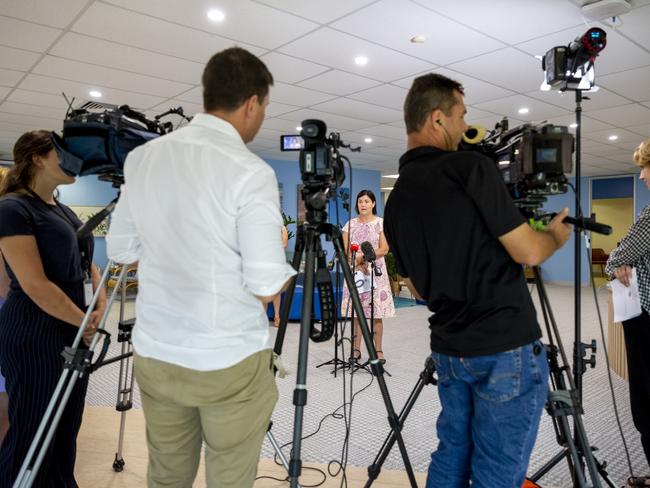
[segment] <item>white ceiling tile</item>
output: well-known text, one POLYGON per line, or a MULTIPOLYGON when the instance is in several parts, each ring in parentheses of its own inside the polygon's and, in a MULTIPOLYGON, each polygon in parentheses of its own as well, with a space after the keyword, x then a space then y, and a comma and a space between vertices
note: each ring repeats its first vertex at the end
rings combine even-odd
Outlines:
POLYGON ((294 119, 290 118, 286 119, 275 118, 266 118, 263 123, 261 131, 265 129, 277 131, 283 134, 296 134, 297 132, 296 127, 300 125, 301 121, 305 119, 304 117, 297 117, 294 119))
POLYGON ((276 82, 294 83, 314 76, 329 70, 330 68, 314 63, 302 60, 275 52, 271 52, 261 56, 261 60, 265 63, 272 74, 276 82))
MULTIPOLYGON (((194 104, 177 99, 166 100, 150 109, 154 116, 163 113, 172 108, 183 107, 183 113, 187 116, 193 116, 198 113, 202 113, 203 109, 202 105, 194 104)), ((174 123, 174 125, 178 124, 182 119, 178 114, 170 114, 163 119, 166 121, 170 121, 174 123)))
MULTIPOLYGON (((582 130, 583 135, 589 131, 599 131, 613 128, 612 124, 608 124, 583 115, 581 118, 582 130)), ((547 119, 549 123, 557 125, 569 126, 575 122, 575 114, 572 113, 558 117, 552 117, 547 119)), ((570 132, 575 134, 575 129, 569 129, 570 132)))
POLYGON ((640 104, 630 104, 602 110, 590 111, 589 116, 595 119, 620 127, 635 126, 650 123, 650 109, 640 104))
POLYGON ((277 82, 271 87, 270 98, 272 103, 276 102, 304 106, 312 106, 332 99, 336 97, 333 95, 279 82, 277 82))
POLYGON ((203 104, 203 86, 198 86, 175 97, 179 100, 186 101, 202 106, 203 104))
POLYGON ((646 6, 641 8, 636 9, 629 13, 621 16, 622 24, 617 30, 649 50, 650 50, 650 32, 648 29, 648 21, 650 18, 650 6, 646 6))
POLYGON ((60 28, 65 28, 81 11, 88 4, 88 0, 58 0, 54 1, 44 0, 2 0, 0 3, 0 11, 4 15, 32 22, 60 28))
POLYGON ((317 1, 291 0, 253 0, 259 3, 264 4, 289 13, 312 20, 319 23, 327 23, 346 15, 374 2, 375 0, 328 0, 327 2, 317 1))
POLYGON ((290 113, 295 111, 301 109, 301 107, 293 105, 284 104, 272 100, 269 104, 266 109, 266 116, 273 117, 281 115, 290 113))
POLYGON ((17 114, 4 112, 0 112, 0 123, 4 123, 11 124, 17 127, 23 127, 27 130, 43 129, 50 130, 61 130, 63 125, 63 118, 58 119, 40 116, 36 116, 23 114, 17 114))
POLYGON ((385 84, 373 88, 355 93, 348 96, 350 98, 402 111, 404 102, 407 93, 407 89, 389 84, 385 84))
POLYGON ((650 137, 650 124, 642 124, 644 125, 632 126, 626 127, 626 129, 630 131, 638 134, 642 136, 647 138, 650 137))
POLYGON ((463 85, 465 96, 465 103, 470 104, 474 104, 495 99, 507 97, 514 94, 513 91, 482 81, 462 73, 443 68, 439 68, 432 71, 445 76, 459 82, 463 85))
POLYGON ((593 155, 599 154, 603 151, 607 150, 611 145, 599 142, 598 142, 587 139, 582 139, 581 144, 583 154, 587 153, 593 155))
MULTIPOLYGON (((25 90, 21 89, 15 89, 7 99, 9 101, 19 103, 59 109, 63 110, 64 115, 68 105, 68 104, 61 94, 51 94, 25 90)), ((74 106, 77 106, 85 102, 85 99, 77 99, 74 106)))
POLYGON ((247 49, 257 55, 264 53, 264 49, 241 43, 219 36, 141 14, 103 3, 96 2, 81 16, 70 30, 111 41, 119 39, 120 43, 205 64, 214 53, 237 44, 247 49))
POLYGON ((643 138, 636 141, 622 142, 620 142, 613 145, 620 148, 631 153, 632 153, 637 149, 642 140, 646 139, 645 135, 643 138))
POLYGON ((639 135, 624 129, 615 128, 601 131, 597 131, 589 133, 585 137, 591 140, 602 143, 610 143, 609 136, 614 135, 618 135, 617 143, 631 142, 635 142, 637 143, 641 142, 639 135))
POLYGON ((315 105, 313 109, 320 111, 371 121, 377 123, 388 123, 403 118, 402 111, 387 108, 355 100, 339 98, 321 104, 315 105))
POLYGON ((142 94, 105 87, 54 78, 40 75, 30 74, 24 79, 18 87, 22 89, 53 94, 59 95, 63 92, 67 95, 69 99, 75 98, 80 99, 86 99, 90 90, 99 88, 103 94, 102 101, 108 103, 119 105, 127 104, 134 108, 144 109, 159 104, 165 98, 142 94))
POLYGON ((0 16, 0 44, 9 47, 13 47, 40 52, 44 52, 53 42, 61 32, 60 30, 19 20, 6 17, 0 16))
POLYGON ((185 0, 181 2, 174 0, 158 0, 154 2, 147 0, 107 0, 111 3, 152 16, 198 29, 238 41, 242 41, 259 46, 271 49, 295 39, 316 28, 318 24, 310 21, 249 0, 220 0, 217 4, 204 0, 185 0), (225 14, 225 21, 218 23, 211 21, 207 16, 207 12, 216 6, 225 14))
POLYGON ((401 78, 429 69, 433 69, 435 65, 358 38, 329 28, 322 28, 278 49, 280 52, 311 61, 317 62, 346 71, 383 81, 389 81, 401 78), (356 65, 354 59, 359 56, 364 56, 368 58, 368 63, 363 66, 356 65))
POLYGON ((160 54, 75 33, 66 33, 48 53, 52 55, 69 59, 155 77, 194 85, 200 83, 204 65, 200 63, 160 54))
POLYGON ((4 69, 0 68, 0 85, 7 87, 12 87, 16 85, 23 76, 25 76, 24 72, 17 71, 4 69))
POLYGON ((404 128, 396 127, 389 125, 378 125, 359 130, 363 133, 371 136, 376 140, 375 145, 395 144, 397 141, 402 143, 406 141, 406 132, 404 128))
MULTIPOLYGON (((584 113, 588 114, 594 110, 602 109, 629 104, 631 101, 602 87, 596 92, 583 94, 582 108, 584 113)), ((551 104, 559 106, 571 111, 575 111, 576 102, 575 101, 575 92, 571 91, 567 91, 562 93, 554 90, 548 91, 537 90, 526 93, 526 95, 551 104)))
POLYGON ((40 54, 35 53, 19 49, 12 48, 4 46, 0 46, 0 67, 20 71, 28 71, 36 62, 40 58, 40 54))
MULTIPOLYGON (((596 59, 595 64, 596 83, 598 84, 600 77, 609 73, 630 69, 650 64, 650 53, 639 47, 615 31, 610 27, 602 24, 596 23, 600 27, 604 28, 607 34, 607 46, 596 59)), ((556 46, 567 46, 577 37, 582 36, 587 30, 586 26, 582 24, 567 30, 517 45, 517 47, 533 55, 543 55, 550 49, 556 46)))
POLYGON ((6 101, 0 104, 0 112, 16 114, 20 114, 46 117, 48 118, 64 120, 67 111, 65 107, 55 108, 23 103, 19 103, 8 101, 6 101))
POLYGON ((495 115, 494 112, 487 111, 478 109, 474 106, 466 106, 467 112, 465 119, 469 121, 486 118, 495 115))
POLYGON ((488 2, 481 0, 448 1, 430 0, 416 0, 419 4, 427 6, 436 11, 480 32, 490 35, 507 43, 511 44, 538 37, 575 25, 582 24, 583 20, 579 8, 564 0, 546 0, 542 1, 528 0, 492 0, 488 2))
POLYGON ((650 66, 645 67, 602 76, 596 80, 597 84, 601 85, 630 99, 637 101, 647 100, 650 99, 650 84, 647 77, 650 77, 650 66))
POLYGON ((1 100, 8 95, 7 94, 11 91, 11 88, 9 87, 0 86, 0 100, 1 100))
POLYGON ((163 97, 172 97, 191 88, 190 85, 123 71, 69 60, 48 55, 41 60, 31 72, 53 77, 87 83, 98 87, 102 86, 131 91, 163 97))
POLYGON ((507 48, 472 59, 450 65, 449 68, 490 83, 518 92, 528 92, 539 88, 543 79, 543 72, 541 68, 541 62, 530 55, 525 54, 513 48, 507 48))
POLYGON ((480 109, 510 118, 517 118, 529 122, 539 122, 551 117, 566 115, 567 111, 561 108, 531 98, 523 95, 515 95, 510 97, 481 103, 474 105, 480 109), (525 107, 529 109, 528 114, 519 114, 518 110, 525 107))
POLYGON ((339 95, 347 95, 381 84, 379 82, 366 78, 336 70, 332 70, 301 82, 298 85, 328 93, 339 95))
POLYGON ((310 119, 320 119, 327 125, 328 133, 331 131, 357 130, 375 125, 371 122, 350 117, 346 117, 318 111, 313 109, 303 109, 279 117, 283 119, 294 121, 295 125, 293 127, 300 125, 303 120, 310 119))
POLYGON ((449 19, 417 4, 392 0, 382 0, 330 24, 334 28, 431 62, 441 66, 505 47, 503 43, 449 19), (413 43, 409 40, 416 35, 426 36, 426 43, 413 43), (455 39, 453 49, 441 49, 450 39, 455 39))

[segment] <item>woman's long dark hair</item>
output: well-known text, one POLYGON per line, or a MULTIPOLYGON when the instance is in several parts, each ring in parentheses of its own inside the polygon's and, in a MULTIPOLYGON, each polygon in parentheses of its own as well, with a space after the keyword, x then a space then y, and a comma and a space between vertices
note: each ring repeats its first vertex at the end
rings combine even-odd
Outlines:
POLYGON ((374 194, 371 190, 364 189, 357 194, 355 206, 358 215, 359 213, 358 201, 361 197, 365 196, 368 196, 375 205, 374 205, 372 209, 372 213, 376 216, 377 212, 376 198, 374 194))
POLYGON ((50 132, 45 130, 37 130, 27 132, 20 136, 14 145, 13 152, 14 164, 4 176, 0 185, 0 197, 5 195, 30 188, 33 182, 36 172, 36 166, 33 161, 34 156, 46 156, 53 148, 50 136, 50 132))

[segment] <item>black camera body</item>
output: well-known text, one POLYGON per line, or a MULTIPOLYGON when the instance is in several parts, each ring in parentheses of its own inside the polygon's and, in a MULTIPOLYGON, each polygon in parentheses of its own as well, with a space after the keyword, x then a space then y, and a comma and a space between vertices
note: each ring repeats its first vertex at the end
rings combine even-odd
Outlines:
POLYGON ((301 124, 301 131, 302 145, 296 144, 296 136, 290 135, 281 136, 281 149, 285 151, 300 150, 299 165, 303 187, 303 199, 308 211, 325 211, 329 197, 343 183, 345 176, 343 162, 338 150, 342 147, 350 147, 342 142, 339 134, 334 132, 327 136, 327 126, 323 121, 315 119, 306 119, 301 124))
POLYGON ((568 189, 568 181, 565 175, 572 171, 573 165, 572 155, 574 148, 574 139, 566 127, 549 124, 538 126, 526 124, 507 130, 507 119, 500 122, 487 138, 476 144, 461 143, 461 149, 474 150, 483 153, 495 162, 516 205, 522 208, 530 207, 537 208, 546 200, 545 196, 566 193, 568 189))

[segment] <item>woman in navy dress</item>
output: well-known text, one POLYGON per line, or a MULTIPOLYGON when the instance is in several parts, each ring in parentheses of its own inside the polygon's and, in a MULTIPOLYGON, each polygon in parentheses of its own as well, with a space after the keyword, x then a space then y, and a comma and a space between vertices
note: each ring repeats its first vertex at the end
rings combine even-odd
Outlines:
MULTIPOLYGON (((62 171, 48 131, 32 131, 21 135, 14 147, 14 164, 3 180, 0 190, 0 249, 6 262, 6 270, 10 281, 7 299, 0 311, 0 368, 5 379, 9 402, 9 429, 0 450, 0 487, 10 487, 15 480, 63 369, 62 349, 72 344, 87 309, 83 283, 91 283, 94 290, 99 284, 99 273, 92 263, 93 237, 77 239, 76 230, 82 224, 70 209, 56 200, 54 194, 58 185, 74 183, 75 179, 62 171)), ((51 488, 77 488, 74 473, 77 434, 81 424, 88 378, 78 380, 64 411, 60 422, 32 486, 51 488)), ((89 342, 107 303, 103 293, 91 318, 85 341, 89 342)))

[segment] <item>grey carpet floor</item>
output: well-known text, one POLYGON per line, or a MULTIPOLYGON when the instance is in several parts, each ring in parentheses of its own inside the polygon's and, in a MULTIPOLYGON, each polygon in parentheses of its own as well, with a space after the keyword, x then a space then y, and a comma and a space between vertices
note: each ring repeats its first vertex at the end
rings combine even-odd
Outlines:
MULTIPOLYGON (((350 391, 354 391, 347 456, 349 465, 365 467, 371 464, 389 431, 385 407, 376 380, 364 371, 334 377, 329 366, 315 367, 334 358, 334 340, 318 344, 310 342, 307 368, 308 402, 304 410, 304 426, 301 452, 303 460, 324 463, 342 459, 346 429, 341 406, 350 399, 350 391)), ((591 444, 598 447, 597 458, 608 463, 607 470, 615 485, 620 486, 629 474, 622 442, 616 426, 597 314, 591 290, 583 289, 581 310, 582 314, 583 342, 598 341, 597 364, 596 369, 588 369, 584 377, 584 422, 591 444)), ((399 412, 416 384, 428 353, 428 311, 422 306, 398 308, 396 317, 385 320, 384 349, 387 360, 386 382, 394 408, 399 412)), ((425 386, 406 422, 403 435, 411 462, 416 471, 426 471, 430 454, 436 445, 435 421, 440 409, 435 386, 425 386)), ((274 411, 272 433, 279 444, 291 442, 295 409, 292 404, 298 347, 299 325, 292 322, 288 327, 283 350, 284 363, 293 374, 277 381, 280 399, 274 411)), ((627 382, 612 373, 614 393, 618 403, 623 430, 629 446, 633 469, 637 474, 649 472, 630 413, 627 382)), ((547 290, 567 353, 571 358, 573 339, 573 287, 548 285, 547 290)), ((114 363, 92 374, 87 399, 88 405, 114 405, 117 397, 119 366, 114 363)), ((531 474, 559 451, 550 417, 544 413, 529 470, 531 474)), ((567 464, 562 461, 541 480, 542 484, 563 487, 572 486, 567 464)), ((385 469, 403 469, 403 461, 395 447, 384 464, 385 469)), ((607 317, 606 292, 600 289, 598 297, 604 321, 607 317)), ((115 330, 118 314, 117 303, 111 312, 108 329, 115 330)), ((262 457, 271 458, 275 452, 267 439, 264 443, 262 457)), ((139 397, 136 384, 134 404, 139 409, 139 397)), ((111 355, 119 352, 119 345, 112 344, 111 355)), ((132 314, 133 303, 128 303, 126 315, 132 314)))

